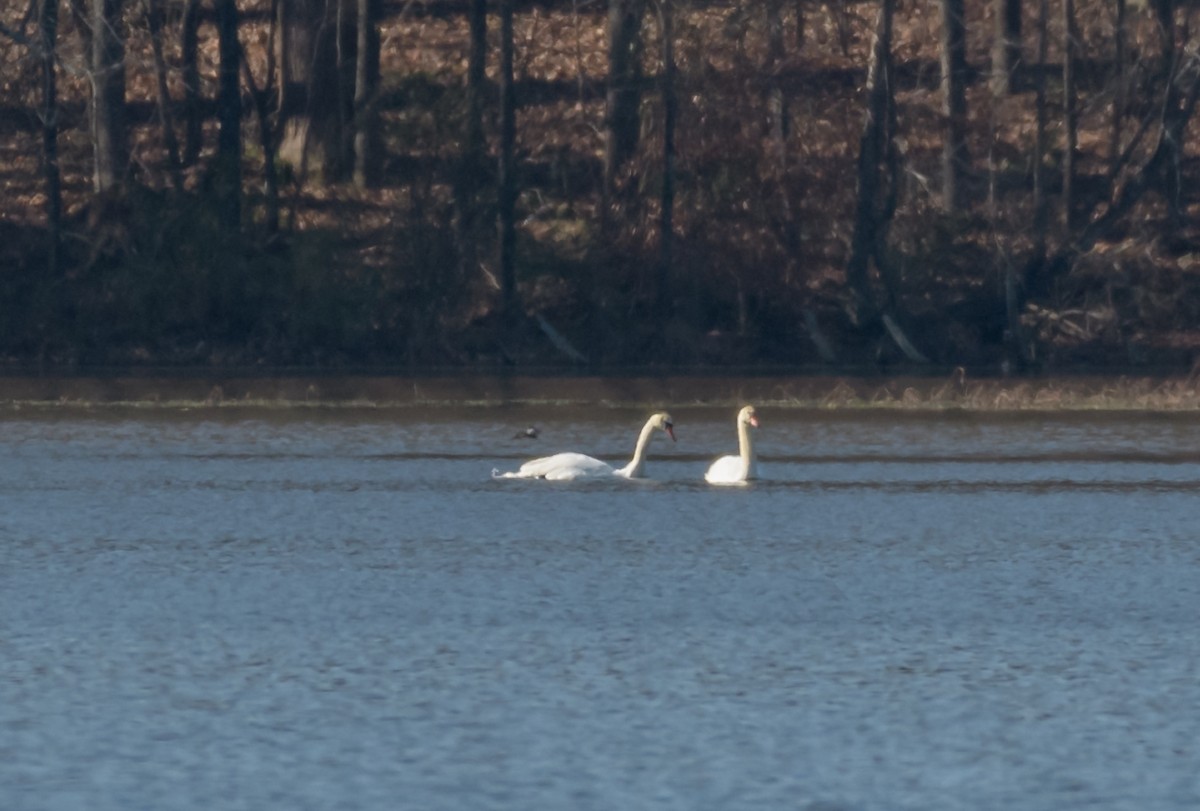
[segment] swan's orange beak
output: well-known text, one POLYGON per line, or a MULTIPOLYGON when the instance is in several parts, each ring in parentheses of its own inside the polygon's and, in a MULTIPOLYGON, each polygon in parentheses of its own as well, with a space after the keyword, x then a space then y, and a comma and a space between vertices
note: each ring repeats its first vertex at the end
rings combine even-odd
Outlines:
POLYGON ((752 414, 749 418, 749 423, 753 428, 758 428, 760 424, 757 416, 752 414))
POLYGON ((669 422, 665 424, 664 428, 666 432, 670 437, 672 441, 676 441, 676 439, 673 428, 673 424, 669 422))

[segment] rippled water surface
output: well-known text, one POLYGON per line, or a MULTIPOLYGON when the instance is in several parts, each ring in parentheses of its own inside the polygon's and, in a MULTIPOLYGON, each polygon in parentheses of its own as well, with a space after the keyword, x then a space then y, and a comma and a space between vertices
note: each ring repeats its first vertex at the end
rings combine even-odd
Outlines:
POLYGON ((409 409, 379 411, 8 412, 0 427, 0 809, 174 809, 906 809, 1194 809, 1200 806, 1200 417, 1061 415, 1016 417, 764 410, 757 436, 764 481, 716 490, 700 481, 709 458, 735 449, 732 412, 675 409, 678 443, 656 440, 646 481, 571 483, 491 479, 537 453, 576 449, 624 464, 646 412, 638 409, 409 409), (512 438, 529 423, 542 428, 539 440, 512 438))

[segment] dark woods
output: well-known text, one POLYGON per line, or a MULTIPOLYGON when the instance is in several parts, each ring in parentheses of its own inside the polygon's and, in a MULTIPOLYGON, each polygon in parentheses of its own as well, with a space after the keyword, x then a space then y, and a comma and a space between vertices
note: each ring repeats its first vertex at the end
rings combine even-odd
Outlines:
POLYGON ((452 367, 777 365, 806 366, 968 365, 982 370, 1191 365, 1200 342, 1196 103, 1200 88, 1193 5, 1166 0, 862 0, 551 0, 11 0, 0 14, 0 134, 5 192, 0 208, 0 363, 8 365, 279 365, 452 367))

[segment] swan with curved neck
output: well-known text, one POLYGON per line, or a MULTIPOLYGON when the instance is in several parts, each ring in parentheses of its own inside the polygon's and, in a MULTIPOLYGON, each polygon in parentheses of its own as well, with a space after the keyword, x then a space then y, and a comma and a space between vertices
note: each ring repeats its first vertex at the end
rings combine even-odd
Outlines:
POLYGON ((673 422, 669 414, 661 412, 651 416, 642 429, 637 442, 632 460, 623 468, 614 468, 605 462, 580 453, 566 452, 525 462, 517 471, 501 473, 493 469, 493 476, 499 478, 538 478, 550 480, 571 480, 579 478, 602 477, 643 478, 648 446, 657 431, 665 432, 674 442, 673 422))
POLYGON ((714 461, 705 475, 706 482, 713 484, 736 484, 746 482, 757 478, 757 463, 750 428, 759 428, 759 421, 754 406, 745 406, 739 413, 736 421, 739 443, 739 454, 723 456, 714 461))

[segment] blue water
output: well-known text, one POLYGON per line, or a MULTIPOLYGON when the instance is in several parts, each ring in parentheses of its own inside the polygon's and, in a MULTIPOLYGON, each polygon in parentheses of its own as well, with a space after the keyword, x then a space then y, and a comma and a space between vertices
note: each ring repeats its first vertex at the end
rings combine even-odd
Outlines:
POLYGON ((1192 809, 1200 807, 1200 539, 1195 518, 1200 475, 1200 418, 1135 415, 918 416, 760 409, 758 448, 764 480, 742 488, 710 488, 700 480, 710 458, 736 450, 731 412, 674 410, 678 443, 656 440, 646 481, 567 484, 490 478, 536 454, 578 449, 623 465, 646 412, 635 409, 464 409, 432 411, 21 411, 0 419, 0 809, 174 809, 810 809, 816 811, 979 809, 1192 809), (542 430, 537 441, 512 438, 533 420, 542 430))

